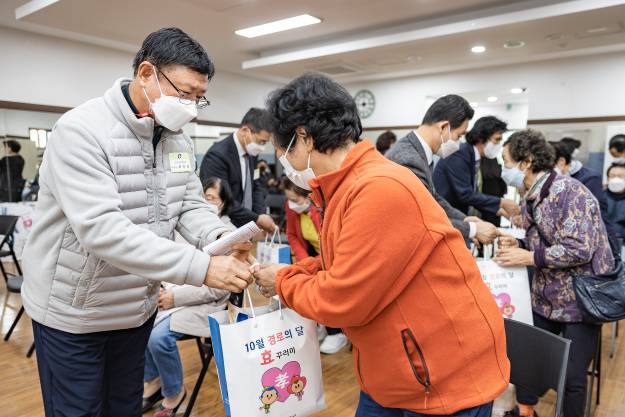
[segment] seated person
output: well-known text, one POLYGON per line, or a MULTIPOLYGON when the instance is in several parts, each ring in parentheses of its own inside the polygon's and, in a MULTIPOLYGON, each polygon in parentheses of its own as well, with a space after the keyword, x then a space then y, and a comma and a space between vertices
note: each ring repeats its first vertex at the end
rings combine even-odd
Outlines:
MULTIPOLYGON (((285 177, 283 181, 284 192, 287 198, 286 211, 286 219, 287 237, 297 263, 310 256, 318 256, 320 252, 321 210, 312 204, 309 198, 310 192, 299 187, 285 177)), ((340 329, 320 326, 317 331, 321 342, 320 351, 326 354, 335 354, 348 344, 348 339, 340 329)))
POLYGON ((625 239, 625 164, 620 163, 618 164, 614 164, 607 170, 608 182, 608 189, 606 193, 607 201, 607 209, 608 217, 616 230, 618 238, 625 239))
POLYGON ((482 213, 510 217, 520 214, 520 209, 517 203, 510 200, 482 193, 483 182, 480 173, 480 162, 482 158, 494 159, 501 154, 502 145, 502 135, 507 129, 507 124, 493 116, 487 116, 477 120, 471 130, 465 134, 467 143, 461 145, 459 151, 444 159, 440 160, 435 169, 433 179, 436 190, 455 208, 468 215, 470 206, 482 213))
MULTIPOLYGON (((174 416, 186 397, 183 381, 183 369, 176 341, 187 335, 203 337, 210 337, 207 316, 212 313, 224 309, 230 295, 228 291, 211 288, 206 286, 198 287, 187 285, 168 284, 161 291, 159 301, 159 311, 146 350, 143 402, 143 413, 147 412, 163 399, 153 417, 169 417, 174 416)), ((208 177, 203 180, 204 195, 207 201, 216 206, 223 222, 229 224, 228 212, 232 204, 232 196, 227 183, 216 177, 208 177)))

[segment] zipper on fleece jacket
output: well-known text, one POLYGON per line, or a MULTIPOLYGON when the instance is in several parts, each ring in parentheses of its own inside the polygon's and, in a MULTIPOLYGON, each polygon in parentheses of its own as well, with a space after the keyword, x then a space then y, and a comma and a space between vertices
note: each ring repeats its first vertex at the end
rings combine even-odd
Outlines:
POLYGON ((357 349, 357 348, 353 348, 356 349, 357 357, 357 370, 358 376, 362 385, 363 390, 366 392, 366 387, 363 375, 361 371, 361 357, 360 350, 357 349))
MULTIPOLYGON (((319 191, 321 196, 322 202, 322 204, 320 216, 320 224, 322 230, 323 228, 324 218, 326 207, 326 202, 325 197, 323 191, 321 187, 319 187, 319 191)), ((324 271, 327 270, 324 258, 323 249, 323 239, 321 236, 321 232, 319 241, 320 247, 320 253, 322 262, 322 266, 324 271)))
POLYGON ((428 367, 422 351, 414 336, 413 332, 407 328, 401 331, 402 341, 404 349, 414 375, 417 380, 425 389, 426 399, 425 398, 426 404, 425 408, 427 408, 427 396, 429 395, 431 386, 430 375, 428 367), (419 356, 425 377, 420 376, 416 366, 411 357, 408 342, 412 342, 419 356))

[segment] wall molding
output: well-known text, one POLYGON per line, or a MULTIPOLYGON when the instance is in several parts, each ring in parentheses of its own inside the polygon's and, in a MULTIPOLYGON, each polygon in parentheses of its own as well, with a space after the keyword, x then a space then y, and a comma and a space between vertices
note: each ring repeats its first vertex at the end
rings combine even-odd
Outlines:
MULTIPOLYGON (((19 110, 45 112, 62 114, 72 109, 72 107, 56 106, 38 104, 7 101, 0 100, 0 109, 19 110)), ((240 124, 227 122, 195 119, 194 122, 200 125, 209 125, 227 127, 236 128, 240 127, 240 124)))
POLYGON ((534 119, 528 120, 527 124, 530 125, 558 124, 590 123, 615 122, 625 121, 625 115, 618 115, 616 116, 603 116, 589 117, 567 118, 543 119, 534 119))
MULTIPOLYGON (((566 118, 540 119, 531 119, 527 121, 528 126, 533 125, 558 124, 593 123, 610 122, 618 122, 625 121, 625 115, 617 115, 615 116, 600 116, 588 117, 566 118)), ((61 114, 73 109, 70 107, 45 105, 41 104, 25 103, 0 100, 0 109, 20 110, 46 112, 61 114)), ((407 130, 415 130, 420 125, 392 125, 390 126, 379 126, 363 127, 363 131, 407 130)), ((194 122, 200 125, 209 125, 236 128, 240 127, 239 123, 196 119, 194 122)))
MULTIPOLYGON (((567 118, 541 119, 531 119, 527 121, 527 126, 535 125, 558 124, 568 124, 591 123, 614 122, 618 122, 625 121, 625 115, 618 115, 614 116, 603 116, 589 117, 567 118)), ((398 130, 415 130, 420 125, 396 125, 394 126, 379 126, 363 127, 363 131, 375 131, 398 130)))

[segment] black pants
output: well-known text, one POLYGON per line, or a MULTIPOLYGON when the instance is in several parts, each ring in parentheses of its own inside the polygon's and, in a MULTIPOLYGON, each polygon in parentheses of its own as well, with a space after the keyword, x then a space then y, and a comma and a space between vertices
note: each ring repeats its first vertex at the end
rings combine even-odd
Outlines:
POLYGON ((51 328, 33 321, 33 327, 41 387, 46 417, 141 417, 145 350, 153 325, 155 315, 143 325, 137 328, 84 334, 73 334, 51 328))
MULTIPOLYGON (((564 323, 552 321, 534 313, 534 325, 555 334, 560 334, 565 338, 571 340, 570 352, 567 370, 563 414, 567 417, 582 417, 584 414, 587 384, 587 374, 589 366, 595 354, 597 345, 597 337, 599 336, 600 326, 582 323, 564 323)), ((520 404, 535 405, 539 402, 537 397, 517 387, 517 400, 520 404)))
POLYGON ((329 336, 330 335, 334 335, 342 333, 342 329, 338 328, 334 328, 328 327, 326 325, 326 330, 329 336))

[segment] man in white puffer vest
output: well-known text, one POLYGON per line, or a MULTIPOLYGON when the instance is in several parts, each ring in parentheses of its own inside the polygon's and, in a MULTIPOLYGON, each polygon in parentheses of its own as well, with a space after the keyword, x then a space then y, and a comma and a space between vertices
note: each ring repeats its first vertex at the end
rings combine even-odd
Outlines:
POLYGON ((40 171, 40 189, 35 222, 23 255, 24 281, 22 291, 25 310, 32 317, 41 386, 46 416, 98 416, 133 417, 141 415, 145 350, 156 312, 161 281, 210 287, 239 292, 251 283, 249 265, 232 257, 210 257, 199 249, 231 230, 220 221, 214 207, 205 202, 197 175, 193 143, 181 128, 197 116, 197 109, 209 105, 204 94, 215 68, 203 47, 179 28, 165 28, 148 35, 134 61, 134 79, 120 79, 101 97, 90 100, 63 115, 53 129, 40 171), (174 231, 179 232, 191 245, 173 242, 174 231))

